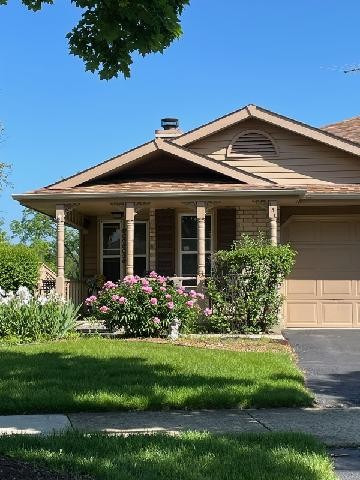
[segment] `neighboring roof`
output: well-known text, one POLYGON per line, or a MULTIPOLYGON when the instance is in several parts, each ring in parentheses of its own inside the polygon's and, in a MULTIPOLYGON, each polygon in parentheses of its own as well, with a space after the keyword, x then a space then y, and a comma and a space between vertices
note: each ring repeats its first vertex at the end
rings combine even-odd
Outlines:
POLYGON ((186 146, 196 141, 200 140, 249 118, 255 118, 277 126, 298 134, 353 154, 360 156, 360 145, 350 140, 341 138, 331 133, 284 116, 254 105, 247 105, 247 106, 188 132, 172 140, 173 143, 180 146, 186 146))
POLYGON ((360 115, 343 121, 327 125, 321 128, 324 130, 332 134, 346 139, 356 143, 360 143, 360 115))
POLYGON ((257 175, 242 171, 241 169, 229 166, 204 155, 192 152, 186 149, 174 144, 158 138, 137 148, 124 153, 107 161, 62 180, 45 188, 51 190, 59 188, 66 188, 73 187, 94 179, 106 176, 118 171, 138 160, 157 151, 161 151, 170 154, 238 181, 248 183, 263 185, 274 184, 271 180, 263 178, 257 175))

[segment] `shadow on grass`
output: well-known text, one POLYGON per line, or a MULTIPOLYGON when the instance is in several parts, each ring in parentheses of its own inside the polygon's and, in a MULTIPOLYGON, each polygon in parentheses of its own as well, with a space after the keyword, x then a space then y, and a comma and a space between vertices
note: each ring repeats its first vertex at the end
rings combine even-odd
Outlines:
POLYGON ((188 432, 176 437, 162 435, 119 437, 102 436, 98 434, 84 435, 75 432, 51 437, 4 437, 0 439, 0 453, 32 462, 40 463, 56 471, 66 471, 73 474, 90 475, 95 479, 110 480, 166 480, 176 478, 180 480, 203 480, 207 479, 226 480, 335 480, 330 462, 323 447, 310 436, 300 434, 224 435, 213 435, 206 433, 188 432))
POLYGON ((197 373, 196 367, 191 370, 172 366, 170 359, 161 360, 147 357, 145 352, 136 356, 127 356, 119 350, 119 354, 107 357, 93 356, 81 352, 37 351, 27 352, 25 347, 23 351, 7 349, 0 352, 0 413, 68 412, 89 411, 133 410, 184 408, 277 407, 306 406, 311 405, 311 398, 304 388, 300 377, 276 378, 271 376, 260 378, 249 378, 249 372, 242 377, 226 369, 222 372, 210 370, 205 374, 197 373))

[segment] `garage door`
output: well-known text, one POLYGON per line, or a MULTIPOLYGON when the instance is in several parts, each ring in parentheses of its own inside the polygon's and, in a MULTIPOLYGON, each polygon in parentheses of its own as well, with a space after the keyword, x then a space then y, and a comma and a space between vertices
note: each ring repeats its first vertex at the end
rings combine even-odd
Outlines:
POLYGON ((290 242, 298 253, 294 270, 287 280, 285 287, 285 294, 287 299, 284 312, 286 327, 321 327, 325 328, 338 327, 345 328, 360 327, 360 221, 359 217, 340 218, 326 217, 321 218, 296 216, 290 218, 282 228, 282 242, 290 242))

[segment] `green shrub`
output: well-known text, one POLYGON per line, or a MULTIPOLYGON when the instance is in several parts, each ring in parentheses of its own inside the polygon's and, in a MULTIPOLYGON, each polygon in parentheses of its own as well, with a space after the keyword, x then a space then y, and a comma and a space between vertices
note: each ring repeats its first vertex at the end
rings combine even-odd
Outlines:
POLYGON ((8 291, 16 291, 21 285, 26 287, 33 292, 37 285, 39 274, 40 260, 35 251, 24 245, 18 245, 0 244, 0 287, 8 291))
POLYGON ((20 286, 16 293, 5 293, 5 291, 0 289, 0 341, 11 342, 26 342, 64 338, 74 331, 75 324, 80 307, 76 307, 70 302, 66 302, 62 299, 58 298, 55 294, 48 297, 34 297, 26 287, 20 286))
POLYGON ((188 293, 183 289, 174 287, 166 278, 151 272, 149 278, 141 278, 137 276, 127 276, 120 283, 106 282, 97 296, 93 295, 86 299, 85 303, 88 307, 91 315, 104 323, 111 330, 121 329, 126 336, 136 337, 163 336, 168 334, 171 323, 176 320, 181 323, 181 331, 188 332, 191 325, 195 323, 195 319, 201 314, 201 310, 197 302, 198 298, 203 298, 203 295, 192 290, 188 293))
POLYGON ((208 286, 208 293, 212 303, 213 315, 208 318, 207 325, 208 330, 221 333, 232 332, 251 333, 266 332, 277 323, 279 312, 283 299, 279 289, 284 279, 291 271, 295 261, 296 252, 288 245, 280 245, 274 246, 261 234, 259 237, 254 239, 248 236, 243 236, 239 242, 235 242, 231 250, 215 252, 212 277, 208 286))

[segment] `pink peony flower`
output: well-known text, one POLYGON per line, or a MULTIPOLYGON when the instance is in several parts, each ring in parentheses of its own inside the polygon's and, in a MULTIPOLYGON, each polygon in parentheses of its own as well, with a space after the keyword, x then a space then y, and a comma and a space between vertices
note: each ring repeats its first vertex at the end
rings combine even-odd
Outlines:
POLYGON ((153 288, 150 286, 143 286, 142 289, 144 292, 149 294, 153 292, 153 288))
POLYGON ((145 278, 143 278, 142 277, 141 282, 143 286, 147 286, 149 285, 149 281, 145 278))
POLYGON ((107 289, 105 290, 116 288, 116 284, 111 281, 108 281, 104 284, 103 289, 107 289))
POLYGON ((151 271, 149 275, 150 278, 157 278, 158 276, 156 272, 155 271, 151 271))
POLYGON ((194 305, 194 301, 192 300, 190 300, 186 302, 186 305, 190 308, 192 308, 194 305))
POLYGON ((205 308, 203 312, 206 317, 211 316, 212 314, 212 309, 208 308, 205 308))
POLYGON ((119 299, 119 295, 112 295, 111 299, 114 301, 117 301, 119 299))
POLYGON ((197 297, 203 300, 204 298, 204 294, 199 292, 198 294, 197 292, 197 297))
POLYGON ((153 305, 157 305, 158 303, 158 299, 155 297, 153 297, 150 299, 150 303, 153 305))
POLYGON ((99 309, 101 313, 108 313, 109 309, 110 311, 109 307, 105 306, 101 306, 99 309))
POLYGON ((166 287, 162 286, 160 287, 160 291, 166 291, 166 287))
POLYGON ((197 296, 197 292, 194 290, 190 290, 189 295, 191 298, 196 298, 197 296))
POLYGON ((154 317, 153 320, 154 324, 155 324, 159 325, 160 323, 160 319, 158 317, 154 317))
POLYGON ((124 277, 123 282, 124 283, 128 285, 132 285, 137 283, 139 279, 140 278, 136 276, 136 277, 132 275, 127 275, 129 276, 124 277))
POLYGON ((171 310, 175 307, 174 302, 168 302, 167 305, 167 307, 171 310))
POLYGON ((158 275, 160 276, 157 277, 157 281, 161 284, 164 284, 162 283, 166 282, 166 277, 158 275))
POLYGON ((177 288, 177 293, 181 295, 183 295, 185 291, 183 288, 179 288, 178 290, 177 288))
POLYGON ((166 294, 165 297, 166 299, 171 300, 172 299, 172 295, 168 294, 166 294))
POLYGON ((127 301, 127 299, 123 296, 122 296, 118 298, 118 302, 121 304, 125 304, 127 301))
POLYGON ((88 305, 92 305, 92 303, 94 303, 97 299, 98 298, 94 295, 93 295, 89 297, 85 300, 85 304, 88 305))

